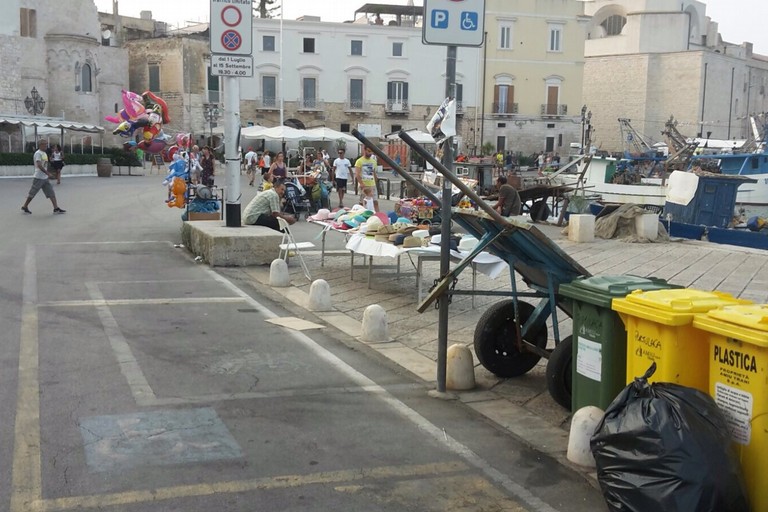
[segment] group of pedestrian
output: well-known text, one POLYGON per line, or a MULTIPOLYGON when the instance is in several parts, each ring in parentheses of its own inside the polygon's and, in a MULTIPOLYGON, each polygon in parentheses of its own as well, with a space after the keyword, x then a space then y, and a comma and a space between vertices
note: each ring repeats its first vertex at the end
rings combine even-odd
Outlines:
POLYGON ((536 166, 539 176, 543 175, 545 169, 549 167, 559 167, 561 159, 559 153, 549 153, 543 152, 538 154, 534 154, 534 161, 536 162, 536 166))
MULTIPOLYGON (((346 149, 342 147, 337 150, 337 156, 330 166, 330 178, 336 188, 339 200, 338 207, 343 209, 345 196, 350 179, 354 179, 361 191, 359 202, 367 209, 374 211, 379 211, 377 185, 378 179, 376 170, 379 163, 369 147, 364 147, 363 154, 355 162, 354 167, 346 155, 346 149)), ((265 177, 265 182, 270 182, 272 186, 262 191, 246 206, 242 222, 247 225, 260 225, 279 230, 279 224, 278 217, 283 217, 290 225, 296 221, 295 217, 283 212, 283 204, 286 185, 287 170, 285 166, 283 153, 279 151, 274 162, 265 177)), ((314 166, 326 165, 330 158, 327 153, 323 152, 312 158, 314 166)), ((248 153, 253 152, 251 147, 245 157, 248 163, 248 153)))

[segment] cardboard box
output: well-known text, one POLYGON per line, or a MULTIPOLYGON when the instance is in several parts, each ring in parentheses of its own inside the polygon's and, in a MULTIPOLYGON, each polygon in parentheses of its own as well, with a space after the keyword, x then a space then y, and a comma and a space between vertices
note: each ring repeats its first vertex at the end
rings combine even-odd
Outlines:
POLYGON ((189 212, 188 217, 189 221, 202 221, 221 220, 221 216, 220 212, 209 213, 195 212, 189 212))

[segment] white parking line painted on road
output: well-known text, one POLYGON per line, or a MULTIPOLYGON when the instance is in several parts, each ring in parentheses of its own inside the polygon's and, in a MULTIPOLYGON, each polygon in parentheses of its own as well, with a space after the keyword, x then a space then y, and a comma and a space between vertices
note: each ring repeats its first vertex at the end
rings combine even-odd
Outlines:
POLYGON ((160 298, 138 299, 119 299, 85 300, 57 301, 44 302, 40 303, 37 307, 87 307, 108 306, 155 305, 196 304, 229 303, 239 303, 244 302, 244 299, 237 297, 197 297, 193 298, 160 298))
MULTIPOLYGON (((286 330, 287 334, 298 341, 320 358, 357 384, 369 388, 392 409, 412 423, 423 432, 473 466, 481 470, 486 476, 522 501, 535 512, 558 512, 556 510, 506 475, 493 467, 490 463, 459 442, 387 391, 372 380, 353 368, 326 349, 322 347, 302 332, 286 330)), ((253 307, 259 309, 261 314, 268 318, 277 318, 276 314, 251 297, 226 278, 210 269, 206 269, 215 279, 235 293, 247 300, 253 307)))
POLYGON ((37 293, 36 253, 34 246, 27 246, 24 266, 21 328, 16 412, 15 423, 10 512, 27 512, 40 510, 40 501, 42 497, 42 485, 40 439, 39 363, 38 312, 36 307, 37 293))
POLYGON ((92 282, 85 282, 91 300, 97 303, 95 307, 120 369, 127 381, 137 405, 144 405, 155 400, 156 397, 130 347, 123 335, 109 308, 105 303, 104 297, 96 284, 92 282))

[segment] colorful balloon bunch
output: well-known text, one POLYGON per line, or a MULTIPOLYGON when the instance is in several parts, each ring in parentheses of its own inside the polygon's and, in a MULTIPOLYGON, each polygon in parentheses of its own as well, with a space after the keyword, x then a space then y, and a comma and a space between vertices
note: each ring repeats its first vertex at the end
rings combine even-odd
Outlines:
POLYGON ((162 126, 170 122, 167 104, 159 97, 148 90, 140 95, 133 92, 122 90, 122 99, 124 107, 116 116, 109 116, 104 119, 118 125, 112 133, 125 137, 133 137, 135 132, 139 130, 140 139, 135 146, 149 153, 160 153, 165 147, 170 139, 163 133, 162 126))

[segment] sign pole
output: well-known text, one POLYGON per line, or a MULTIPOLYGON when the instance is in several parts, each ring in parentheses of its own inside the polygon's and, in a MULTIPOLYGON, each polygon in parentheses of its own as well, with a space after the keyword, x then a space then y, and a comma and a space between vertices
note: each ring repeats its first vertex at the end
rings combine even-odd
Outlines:
POLYGON ((240 99, 239 78, 233 77, 224 77, 225 103, 224 113, 225 131, 226 192, 225 214, 227 227, 241 227, 241 206, 240 201, 241 197, 240 182, 240 159, 239 142, 240 122, 239 103, 240 99))
POLYGON ((211 74, 223 77, 224 92, 225 164, 226 201, 225 208, 227 227, 241 227, 240 152, 239 144, 240 130, 240 99, 239 78, 253 76, 252 41, 253 37, 252 14, 252 0, 210 0, 211 11, 210 26, 211 74))
MULTIPOLYGON (((437 379, 437 392, 446 393, 447 356, 449 312, 449 306, 451 295, 450 290, 446 289, 439 302, 438 344, 437 379)), ((450 246, 452 199, 452 183, 443 176, 441 219, 441 238, 440 271, 441 278, 449 274, 450 268, 450 246)), ((446 73, 446 97, 451 99, 455 98, 457 46, 447 46, 446 73)), ((443 150, 442 163, 449 171, 453 173, 453 137, 448 137, 443 144, 443 150)))

